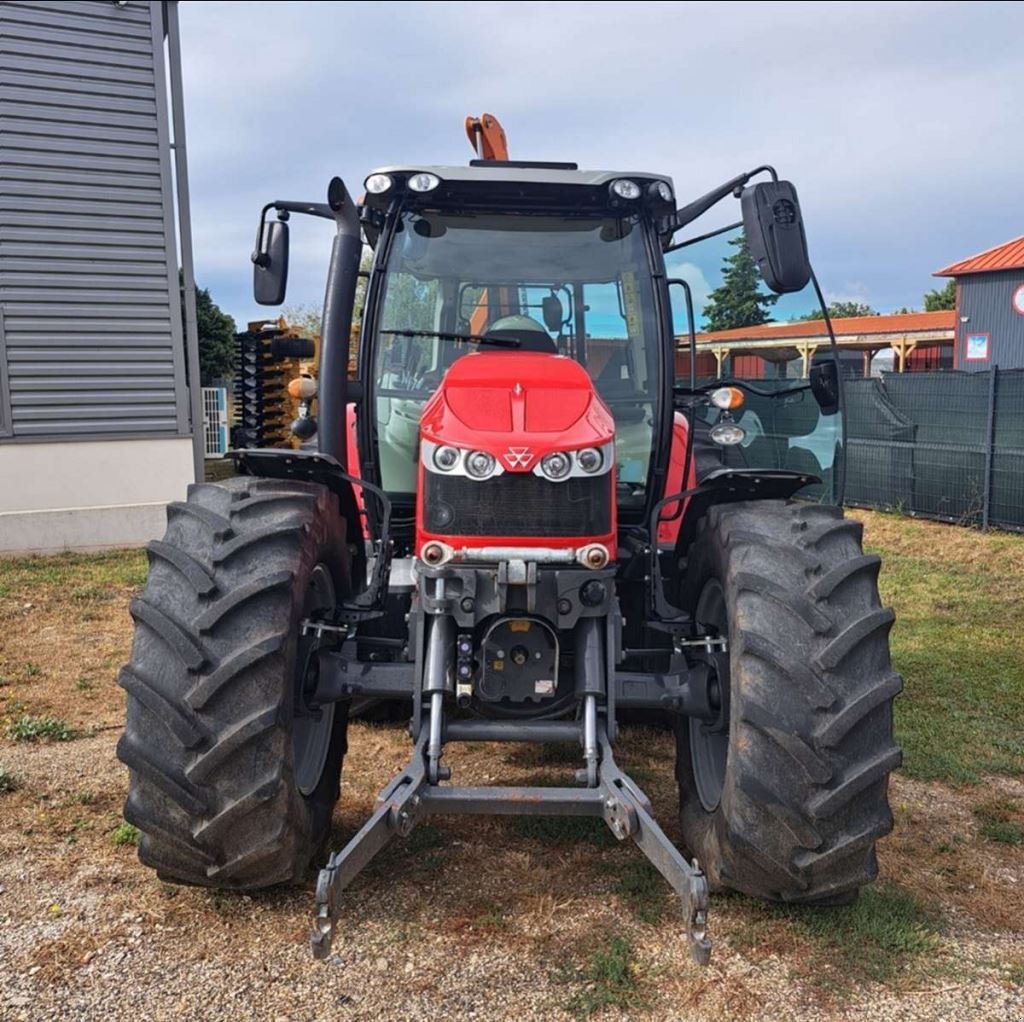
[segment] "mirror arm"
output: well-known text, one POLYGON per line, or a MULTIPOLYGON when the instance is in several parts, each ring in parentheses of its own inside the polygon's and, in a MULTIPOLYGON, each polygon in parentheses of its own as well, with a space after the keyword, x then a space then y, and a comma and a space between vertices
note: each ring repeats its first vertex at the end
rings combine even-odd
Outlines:
POLYGON ((731 193, 738 197, 741 189, 756 175, 763 172, 769 173, 774 181, 778 180, 777 172, 769 165, 762 165, 753 170, 740 175, 721 185, 661 220, 658 226, 658 234, 672 234, 698 218, 731 193))
POLYGON ((268 265, 269 261, 267 254, 263 251, 263 246, 267 215, 271 210, 275 210, 279 215, 278 219, 287 220, 290 213, 299 213, 331 220, 335 220, 335 214, 328 204, 287 200, 276 200, 265 205, 261 210, 256 245, 250 260, 257 266, 264 267, 268 265))

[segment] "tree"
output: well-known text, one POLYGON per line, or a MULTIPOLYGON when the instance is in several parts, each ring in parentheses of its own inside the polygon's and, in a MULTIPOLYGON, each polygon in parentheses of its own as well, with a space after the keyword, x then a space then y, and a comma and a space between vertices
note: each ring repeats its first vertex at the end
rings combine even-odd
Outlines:
MULTIPOLYGON (((855 301, 845 300, 830 302, 827 306, 828 316, 833 319, 842 318, 848 318, 880 315, 877 311, 867 304, 855 301)), ((791 322, 798 322, 819 320, 823 317, 818 309, 794 318, 791 322)))
POLYGON ((301 336, 311 339, 320 336, 322 324, 322 307, 311 304, 299 304, 285 307, 282 311, 282 315, 290 327, 296 330, 301 336))
POLYGON ((756 264, 747 246, 744 233, 728 242, 738 250, 723 260, 724 274, 722 284, 709 294, 709 303, 703 309, 707 331, 716 331, 762 324, 771 321, 770 310, 778 300, 778 296, 762 291, 759 286, 760 280, 756 264))
POLYGON ((943 288, 926 292, 923 297, 925 311, 929 312, 956 309, 956 278, 951 278, 943 288))
POLYGON ((197 328, 199 357, 200 377, 203 384, 231 377, 234 373, 236 352, 234 340, 236 329, 235 320, 220 309, 212 299, 207 289, 196 287, 197 328))
MULTIPOLYGON (((303 336, 310 338, 320 337, 322 329, 322 306, 310 304, 302 304, 284 307, 283 314, 289 325, 298 329, 303 336)), ((361 323, 363 308, 365 303, 367 279, 364 275, 357 280, 352 322, 357 325, 361 323)), ((360 272, 364 274, 369 272, 373 261, 373 251, 364 246, 360 261, 360 272)))

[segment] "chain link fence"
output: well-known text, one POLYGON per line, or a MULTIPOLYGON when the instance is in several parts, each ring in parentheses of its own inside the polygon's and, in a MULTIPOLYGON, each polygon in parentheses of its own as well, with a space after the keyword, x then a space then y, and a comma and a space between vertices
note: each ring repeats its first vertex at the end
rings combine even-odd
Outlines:
POLYGON ((881 378, 844 380, 847 414, 846 503, 984 527, 991 525, 1024 531, 1024 370, 992 370, 973 373, 949 371, 882 374, 881 378))

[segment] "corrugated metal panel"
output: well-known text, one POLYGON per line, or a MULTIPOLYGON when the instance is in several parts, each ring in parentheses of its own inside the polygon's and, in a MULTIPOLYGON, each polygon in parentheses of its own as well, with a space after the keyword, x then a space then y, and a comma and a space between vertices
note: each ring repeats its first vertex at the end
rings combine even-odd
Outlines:
POLYGON ((1024 235, 960 261, 935 272, 934 276, 949 276, 956 277, 979 273, 997 272, 1005 270, 1024 269, 1024 235))
POLYGON ((1016 271, 964 277, 959 280, 959 316, 967 321, 959 323, 957 350, 957 367, 968 370, 987 370, 996 365, 1001 369, 1024 369, 1024 317, 1015 311, 1012 304, 1014 290, 1024 285, 1024 272, 1016 271), (967 334, 985 333, 990 335, 988 361, 964 360, 967 334))
POLYGON ((40 0, 36 2, 0 2, 0 297, 11 425, 15 438, 189 432, 169 160, 161 3, 131 2, 121 7, 106 0, 40 0))

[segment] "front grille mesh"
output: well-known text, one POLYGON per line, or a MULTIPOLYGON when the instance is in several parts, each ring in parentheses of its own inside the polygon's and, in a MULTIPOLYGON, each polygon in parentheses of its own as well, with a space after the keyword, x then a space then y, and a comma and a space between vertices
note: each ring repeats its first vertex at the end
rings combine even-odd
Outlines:
POLYGON ((573 478, 561 483, 553 483, 531 473, 507 473, 482 481, 430 472, 425 472, 424 521, 427 530, 436 534, 456 536, 525 537, 586 537, 607 535, 611 528, 611 490, 609 473, 589 478, 573 478))

